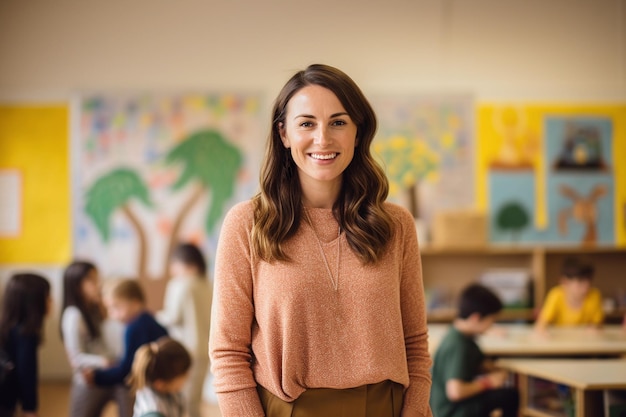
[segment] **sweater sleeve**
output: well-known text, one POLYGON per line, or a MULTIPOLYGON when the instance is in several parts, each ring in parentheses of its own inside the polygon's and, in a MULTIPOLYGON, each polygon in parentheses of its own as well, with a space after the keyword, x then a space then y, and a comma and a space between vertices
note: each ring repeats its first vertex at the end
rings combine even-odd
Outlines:
POLYGON ((429 406, 430 390, 432 384, 430 370, 432 363, 428 348, 428 330, 427 325, 421 261, 414 221, 408 212, 403 211, 402 228, 402 242, 404 246, 402 263, 401 290, 401 308, 409 377, 409 386, 405 392, 402 415, 404 417, 414 416, 427 417, 433 417, 429 406))
POLYGON ((264 413, 256 388, 256 383, 251 367, 252 356, 251 347, 251 330, 255 313, 253 301, 253 289, 249 232, 252 223, 251 216, 247 221, 240 213, 244 205, 240 204, 232 209, 227 215, 223 223, 216 255, 215 268, 215 282, 209 347, 212 371, 215 376, 215 387, 223 417, 263 417, 264 413))
POLYGON ((96 384, 100 386, 110 386, 125 383, 126 376, 130 373, 136 350, 142 345, 141 338, 135 330, 136 325, 129 325, 125 331, 124 340, 125 343, 124 354, 120 362, 116 365, 109 368, 96 370, 94 376, 96 384))
POLYGON ((17 331, 16 333, 16 351, 15 364, 22 408, 26 412, 35 412, 38 408, 38 337, 33 335, 24 335, 17 331))
POLYGON ((84 322, 79 310, 75 307, 67 307, 62 315, 62 325, 63 341, 68 358, 71 365, 74 370, 85 368, 93 368, 106 367, 108 360, 103 356, 87 353, 84 341, 87 336, 87 330, 84 322))

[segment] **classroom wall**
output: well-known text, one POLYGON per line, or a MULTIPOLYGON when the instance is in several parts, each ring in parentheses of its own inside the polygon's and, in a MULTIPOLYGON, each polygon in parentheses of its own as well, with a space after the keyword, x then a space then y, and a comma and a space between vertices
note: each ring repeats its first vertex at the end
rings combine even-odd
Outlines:
MULTIPOLYGON (((81 92, 233 90, 263 92, 270 101, 286 79, 296 70, 316 61, 342 67, 368 93, 464 92, 473 94, 478 101, 626 102, 626 0, 539 0, 517 1, 487 0, 392 0, 380 2, 321 0, 313 3, 282 0, 234 2, 187 0, 171 2, 149 0, 94 2, 61 0, 53 2, 0 2, 0 101, 10 107, 18 105, 28 112, 42 104, 65 107, 72 96, 81 92)), ((9 159, 28 153, 24 169, 33 169, 48 152, 46 148, 65 149, 68 143, 61 137, 46 137, 44 147, 35 143, 42 137, 32 132, 16 143, 11 135, 0 135, 0 151, 10 154, 9 159)), ((14 261, 4 253, 10 242, 0 241, 0 282, 14 269, 33 268, 44 271, 53 282, 58 306, 62 260, 46 261, 38 256, 14 261)), ((69 375, 64 355, 56 334, 57 318, 54 314, 48 324, 48 340, 43 350, 42 377, 61 378, 69 375)), ((58 170, 56 180, 44 198, 58 210, 59 218, 69 218, 69 156, 58 170)), ((69 241, 70 229, 59 224, 60 241, 69 241)), ((58 123, 68 123, 67 114, 56 114, 58 123)))
POLYGON ((478 99, 582 100, 623 100, 626 96, 626 2, 622 0, 524 0, 393 0, 376 2, 321 0, 314 3, 282 0, 225 2, 190 0, 172 2, 151 0, 92 2, 64 0, 52 2, 1 2, 0 7, 0 99, 65 99, 69 93, 86 90, 189 89, 228 89, 264 91, 272 95, 293 71, 315 61, 340 66, 368 91, 399 92, 452 90, 475 93, 478 99))

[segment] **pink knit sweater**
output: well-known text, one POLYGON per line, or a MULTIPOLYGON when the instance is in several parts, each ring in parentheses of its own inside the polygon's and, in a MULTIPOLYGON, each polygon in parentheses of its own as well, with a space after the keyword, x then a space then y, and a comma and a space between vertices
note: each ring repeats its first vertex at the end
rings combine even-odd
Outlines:
POLYGON ((429 399, 431 381, 429 371, 431 361, 428 351, 427 329, 421 265, 414 222, 408 211, 388 202, 387 207, 395 222, 395 233, 384 256, 374 265, 364 265, 351 250, 343 234, 338 238, 338 225, 329 209, 307 209, 324 248, 330 269, 336 280, 337 244, 341 245, 338 289, 333 288, 313 230, 304 217, 297 233, 283 247, 293 261, 268 263, 252 256, 250 234, 253 221, 253 206, 249 200, 230 209, 223 224, 216 257, 215 284, 210 342, 210 356, 222 417, 260 417, 264 414, 256 389, 257 383, 285 401, 293 401, 308 388, 350 388, 390 379, 406 387, 402 416, 430 416, 429 399))

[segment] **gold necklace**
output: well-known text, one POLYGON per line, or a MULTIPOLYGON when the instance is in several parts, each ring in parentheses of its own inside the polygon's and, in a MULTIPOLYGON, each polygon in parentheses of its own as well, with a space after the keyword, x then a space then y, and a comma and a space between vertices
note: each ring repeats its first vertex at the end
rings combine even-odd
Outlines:
POLYGON ((305 215, 310 226, 313 231, 315 237, 323 259, 329 278, 335 291, 339 290, 338 289, 339 273, 340 257, 341 253, 340 249, 341 247, 339 238, 341 233, 341 225, 338 229, 337 252, 336 281, 334 278, 330 269, 328 261, 326 256, 320 239, 314 227, 310 217, 305 206, 304 211, 305 215))

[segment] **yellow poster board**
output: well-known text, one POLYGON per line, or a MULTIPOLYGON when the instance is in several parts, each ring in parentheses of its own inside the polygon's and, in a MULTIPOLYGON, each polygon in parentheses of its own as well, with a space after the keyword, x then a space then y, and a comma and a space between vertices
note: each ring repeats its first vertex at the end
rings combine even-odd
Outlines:
POLYGON ((535 227, 541 229, 547 222, 547 206, 545 198, 545 164, 543 159, 544 117, 549 116, 596 116, 608 118, 612 121, 613 133, 612 166, 614 170, 615 189, 614 210, 615 239, 618 246, 626 246, 626 104, 596 105, 546 104, 520 103, 516 104, 506 103, 479 103, 477 110, 477 161, 476 180, 477 206, 481 211, 488 212, 489 200, 488 169, 501 163, 534 171, 537 176, 535 195, 535 227))
POLYGON ((0 171, 8 174, 7 178, 17 178, 8 196, 2 198, 18 199, 22 201, 12 201, 12 207, 21 207, 18 224, 13 226, 11 235, 0 235, 0 264, 55 264, 68 262, 71 255, 70 192, 69 136, 69 107, 63 103, 58 105, 22 105, 16 106, 0 105, 0 171))

